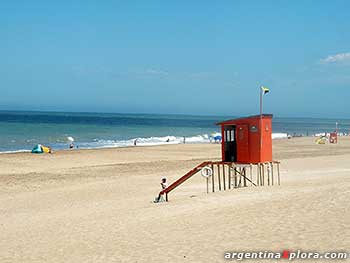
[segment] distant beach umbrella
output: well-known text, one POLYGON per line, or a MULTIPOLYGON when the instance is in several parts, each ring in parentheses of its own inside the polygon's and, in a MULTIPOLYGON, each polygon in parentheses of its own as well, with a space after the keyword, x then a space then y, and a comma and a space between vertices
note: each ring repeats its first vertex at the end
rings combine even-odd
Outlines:
POLYGON ((68 136, 67 139, 68 141, 73 142, 74 142, 74 138, 70 136, 68 136))

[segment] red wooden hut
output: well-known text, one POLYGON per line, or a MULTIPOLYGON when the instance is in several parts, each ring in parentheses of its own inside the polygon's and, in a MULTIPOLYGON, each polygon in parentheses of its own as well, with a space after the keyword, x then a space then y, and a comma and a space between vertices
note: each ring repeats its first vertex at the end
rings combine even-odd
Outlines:
POLYGON ((221 126, 222 140, 222 161, 225 162, 246 163, 250 163, 254 164, 257 163, 272 162, 272 119, 273 115, 269 114, 265 114, 261 116, 259 115, 223 121, 216 124, 221 126))

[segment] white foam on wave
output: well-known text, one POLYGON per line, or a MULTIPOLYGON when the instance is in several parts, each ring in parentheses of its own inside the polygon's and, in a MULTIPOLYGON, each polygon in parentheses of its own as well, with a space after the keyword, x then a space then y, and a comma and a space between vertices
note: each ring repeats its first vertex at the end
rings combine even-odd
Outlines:
POLYGON ((98 148, 121 147, 127 147, 134 146, 136 140, 136 146, 154 146, 158 145, 177 144, 189 143, 193 144, 198 143, 210 143, 210 137, 207 133, 202 135, 199 135, 186 137, 176 136, 170 136, 172 135, 159 137, 134 138, 127 140, 113 140, 95 139, 94 142, 85 143, 81 143, 77 142, 77 145, 79 145, 79 148, 98 148))
MULTIPOLYGON (((210 143, 214 143, 213 134, 203 134, 199 135, 185 137, 181 136, 171 136, 173 135, 158 137, 146 137, 134 138, 127 140, 114 140, 96 139, 92 142, 76 142, 79 148, 105 148, 124 147, 128 147, 135 146, 135 140, 136 142, 136 146, 155 146, 159 145, 180 144, 186 143, 191 144, 210 143)), ((284 139, 288 138, 288 133, 272 133, 272 139, 284 139)), ((215 133, 215 136, 222 135, 219 133, 215 133)))
POLYGON ((271 139, 286 139, 288 138, 288 134, 286 133, 272 133, 271 137, 273 138, 271 139))
POLYGON ((22 149, 18 150, 6 151, 1 151, 0 154, 3 154, 16 153, 31 152, 30 150, 22 149))
MULTIPOLYGON (((113 140, 95 139, 94 142, 86 143, 77 143, 80 148, 99 148, 120 147, 127 147, 134 146, 135 141, 136 139, 136 146, 154 146, 159 145, 178 144, 189 143, 187 144, 214 143, 213 137, 214 134, 208 135, 210 134, 201 134, 203 135, 187 136, 189 137, 173 136, 169 135, 169 136, 158 137, 134 138, 127 140, 113 140)), ((272 133, 272 139, 288 139, 288 134, 286 133, 272 133)), ((216 133, 215 136, 220 135, 220 133, 216 133)))

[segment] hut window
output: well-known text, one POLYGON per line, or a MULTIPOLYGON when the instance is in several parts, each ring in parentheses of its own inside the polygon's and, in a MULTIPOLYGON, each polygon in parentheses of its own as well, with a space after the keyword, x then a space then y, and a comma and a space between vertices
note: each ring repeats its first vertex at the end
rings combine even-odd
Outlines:
POLYGON ((253 124, 250 128, 250 131, 253 132, 257 132, 258 130, 256 126, 254 125, 253 124))
POLYGON ((234 130, 232 130, 230 131, 231 135, 231 141, 232 141, 236 140, 233 138, 235 138, 234 134, 234 130))
POLYGON ((231 142, 235 140, 234 131, 235 130, 225 130, 224 135, 224 140, 227 142, 231 142))

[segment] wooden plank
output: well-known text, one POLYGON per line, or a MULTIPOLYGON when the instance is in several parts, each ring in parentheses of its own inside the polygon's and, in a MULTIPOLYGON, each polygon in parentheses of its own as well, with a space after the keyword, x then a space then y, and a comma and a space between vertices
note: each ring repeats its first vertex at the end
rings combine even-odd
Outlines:
POLYGON ((209 179, 207 176, 206 181, 206 191, 208 195, 209 192, 209 179))
POLYGON ((274 172, 274 166, 272 162, 270 163, 271 167, 271 179, 272 187, 274 184, 274 175, 273 170, 274 172))
POLYGON ((215 190, 215 178, 214 180, 215 176, 214 168, 213 164, 211 164, 212 174, 213 172, 212 177, 212 191, 214 194, 215 190))
POLYGON ((253 166, 254 165, 250 164, 250 181, 252 186, 253 184, 253 176, 252 172, 253 166))
POLYGON ((262 180, 263 184, 262 184, 264 187, 265 183, 265 166, 266 165, 262 164, 262 180))
POLYGON ((225 165, 224 164, 222 165, 223 169, 223 187, 225 191, 226 189, 226 185, 225 170, 225 165))
POLYGON ((234 171, 234 185, 236 189, 237 187, 237 170, 235 169, 237 169, 235 166, 234 171))
POLYGON ((219 191, 221 191, 221 185, 220 170, 220 166, 218 163, 217 167, 218 173, 218 179, 219 191))
POLYGON ((246 187, 247 187, 246 172, 246 168, 242 168, 242 172, 241 176, 243 176, 243 186, 246 187))
POLYGON ((231 189, 231 165, 229 165, 228 168, 228 189, 231 189))
POLYGON ((242 175, 241 177, 242 173, 242 167, 239 167, 239 172, 238 170, 239 178, 238 187, 242 186, 241 185, 242 179, 242 175))

